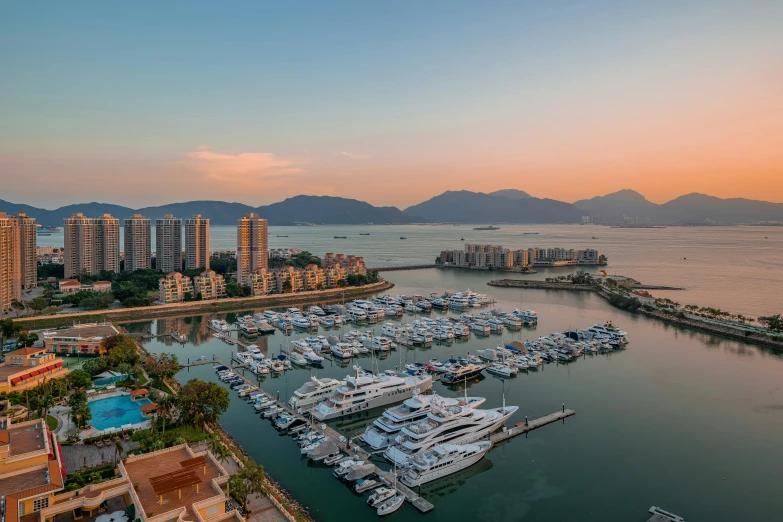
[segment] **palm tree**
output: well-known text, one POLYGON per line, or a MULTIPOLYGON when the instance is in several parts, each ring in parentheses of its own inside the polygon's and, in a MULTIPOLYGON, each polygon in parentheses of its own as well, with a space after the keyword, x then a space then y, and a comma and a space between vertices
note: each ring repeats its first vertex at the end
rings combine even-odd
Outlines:
POLYGON ((166 395, 158 400, 158 407, 163 424, 163 428, 162 433, 165 434, 165 426, 166 416, 170 413, 172 408, 177 404, 177 398, 172 395, 166 395))
POLYGON ((119 373, 125 375, 125 378, 122 380, 127 380, 130 376, 131 369, 131 365, 125 362, 124 362, 117 365, 116 370, 119 373))
POLYGON ((124 451, 124 448, 121 441, 119 437, 116 437, 112 440, 114 441, 115 455, 115 466, 117 465, 118 459, 119 458, 120 460, 124 451))

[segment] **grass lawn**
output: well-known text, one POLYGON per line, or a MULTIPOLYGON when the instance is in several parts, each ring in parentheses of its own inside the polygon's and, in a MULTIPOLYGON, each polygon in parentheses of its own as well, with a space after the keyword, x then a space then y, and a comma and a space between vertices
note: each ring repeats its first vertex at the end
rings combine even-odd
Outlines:
POLYGON ((48 427, 51 431, 53 431, 57 428, 58 424, 58 420, 54 417, 51 415, 47 415, 46 419, 46 423, 48 427))

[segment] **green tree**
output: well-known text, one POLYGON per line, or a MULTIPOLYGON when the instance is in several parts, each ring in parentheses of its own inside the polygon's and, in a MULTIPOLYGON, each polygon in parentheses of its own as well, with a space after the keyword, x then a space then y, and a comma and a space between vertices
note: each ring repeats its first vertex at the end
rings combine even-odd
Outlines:
POLYGON ((292 284, 290 280, 284 280, 282 286, 282 292, 285 293, 291 293, 292 291, 292 284))
POLYGON ((11 319, 9 318, 0 320, 0 341, 4 342, 6 340, 14 337, 21 331, 21 327, 11 319))
POLYGON ((774 331, 778 332, 783 331, 783 319, 780 313, 772 316, 762 316, 757 319, 759 323, 768 329, 774 331))
POLYGON ((265 495, 264 480, 264 467, 249 460, 244 463, 244 467, 231 477, 230 489, 242 506, 242 510, 246 513, 247 509, 248 497, 252 495, 265 495))
POLYGON ((35 312, 39 312, 43 310, 48 307, 49 303, 45 298, 41 297, 36 297, 29 301, 29 305, 35 312))
POLYGON ((113 440, 115 452, 115 459, 114 463, 116 467, 118 462, 122 457, 124 450, 120 437, 115 437, 113 440))
POLYGON ((80 390, 86 388, 90 386, 92 382, 91 375, 86 371, 82 369, 77 369, 72 371, 68 374, 67 378, 70 382, 71 386, 75 388, 80 390))
POLYGON ((232 298, 239 297, 241 294, 241 288, 239 284, 235 282, 230 282, 226 284, 226 289, 225 289, 227 297, 232 298))
POLYGON ((143 364, 144 370, 152 377, 161 380, 168 378, 172 378, 181 369, 176 354, 164 353, 159 355, 151 354, 147 356, 143 364))
POLYGON ((181 388, 179 395, 180 410, 182 418, 191 419, 196 427, 205 422, 215 422, 219 416, 227 410, 230 404, 230 396, 227 390, 215 383, 202 381, 198 379, 192 379, 181 388))
POLYGON ((117 334, 106 338, 101 341, 101 346, 107 350, 107 363, 110 369, 116 368, 119 364, 124 362, 133 365, 139 363, 140 357, 136 343, 133 337, 127 334, 117 334))
POLYGON ((20 310, 21 311, 26 310, 26 306, 24 302, 23 302, 16 299, 12 300, 11 305, 12 309, 16 311, 16 315, 18 318, 20 310))

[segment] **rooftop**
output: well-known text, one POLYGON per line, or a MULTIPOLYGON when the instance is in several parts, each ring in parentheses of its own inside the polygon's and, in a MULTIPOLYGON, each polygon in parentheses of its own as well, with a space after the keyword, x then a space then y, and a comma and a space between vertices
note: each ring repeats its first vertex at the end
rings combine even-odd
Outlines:
POLYGON ((59 337, 76 337, 86 339, 96 337, 107 337, 118 334, 119 330, 111 324, 105 323, 103 324, 93 324, 77 325, 71 328, 45 331, 42 335, 46 338, 59 337))
POLYGON ((45 348, 39 348, 27 347, 29 348, 24 348, 12 351, 7 353, 7 356, 29 355, 33 355, 37 354, 41 352, 45 352, 45 348))
POLYGON ((193 511, 193 504, 213 497, 218 494, 210 483, 214 479, 228 474, 210 458, 204 459, 203 466, 188 468, 188 464, 195 457, 186 445, 173 448, 138 457, 127 458, 123 463, 128 476, 136 488, 136 492, 145 513, 163 513, 182 507, 186 509, 185 519, 193 520, 197 518, 193 511), (160 482, 173 473, 181 473, 189 468, 193 473, 188 475, 188 480, 181 482, 181 489, 168 491, 165 487, 161 489, 160 482), (164 491, 160 496, 155 492, 164 491))
POLYGON ((0 431, 0 444, 3 444, 2 440, 8 440, 7 444, 10 444, 10 455, 15 456, 43 449, 45 448, 45 435, 42 422, 37 422, 30 424, 25 423, 17 425, 12 425, 9 429, 0 431))

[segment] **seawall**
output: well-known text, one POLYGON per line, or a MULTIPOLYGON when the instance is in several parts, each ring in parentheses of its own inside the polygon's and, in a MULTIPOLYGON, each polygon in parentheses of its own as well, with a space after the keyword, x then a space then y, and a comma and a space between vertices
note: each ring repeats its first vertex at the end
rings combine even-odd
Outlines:
POLYGON ((383 291, 395 286, 386 280, 381 282, 359 287, 351 287, 286 294, 277 294, 259 297, 231 298, 152 306, 81 312, 43 316, 18 318, 13 320, 24 328, 45 328, 69 325, 75 322, 88 322, 121 321, 178 315, 193 313, 208 313, 260 307, 274 307, 300 303, 358 297, 383 291))

